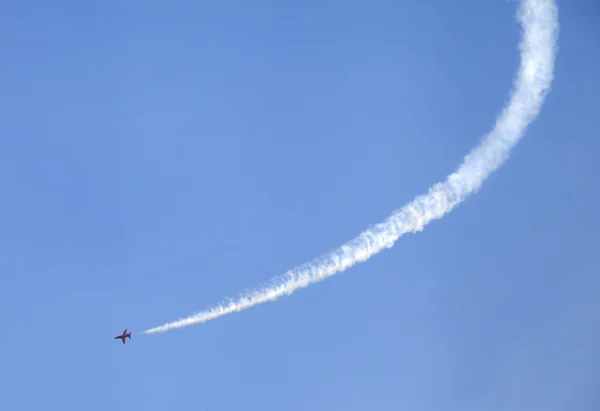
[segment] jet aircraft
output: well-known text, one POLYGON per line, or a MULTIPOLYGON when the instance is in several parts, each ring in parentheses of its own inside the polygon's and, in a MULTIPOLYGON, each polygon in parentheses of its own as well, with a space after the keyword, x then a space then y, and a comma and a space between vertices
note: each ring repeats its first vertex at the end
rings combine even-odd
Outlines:
POLYGON ((127 329, 125 329, 122 335, 114 337, 116 338, 114 339, 121 339, 123 344, 125 344, 125 340, 127 336, 130 340, 131 338, 131 332, 127 333, 127 329))

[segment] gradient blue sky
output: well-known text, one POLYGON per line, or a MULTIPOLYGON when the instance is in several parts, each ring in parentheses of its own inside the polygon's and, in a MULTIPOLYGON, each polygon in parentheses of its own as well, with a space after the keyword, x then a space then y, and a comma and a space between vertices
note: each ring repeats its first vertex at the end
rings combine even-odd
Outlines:
POLYGON ((12 410, 412 410, 598 410, 600 406, 600 287, 598 253, 600 174, 598 131, 600 7, 593 1, 560 1, 560 46, 552 91, 539 117, 507 162, 474 197, 420 233, 402 238, 395 247, 344 273, 280 300, 204 324, 153 336, 135 335, 125 346, 112 338, 126 327, 136 332, 197 312, 340 245, 445 177, 492 126, 506 100, 519 62, 516 1, 327 1, 280 2, 262 1, 201 1, 4 2, 0 16, 0 231, 1 409, 12 410))

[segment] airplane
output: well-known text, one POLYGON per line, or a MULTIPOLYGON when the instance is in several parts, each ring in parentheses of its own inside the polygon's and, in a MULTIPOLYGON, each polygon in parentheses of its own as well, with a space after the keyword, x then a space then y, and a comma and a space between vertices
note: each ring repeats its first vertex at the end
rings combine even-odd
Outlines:
POLYGON ((125 329, 122 335, 114 337, 116 338, 114 339, 121 339, 123 344, 125 344, 125 341, 126 337, 130 337, 128 338, 131 339, 131 332, 127 333, 127 329, 125 329))

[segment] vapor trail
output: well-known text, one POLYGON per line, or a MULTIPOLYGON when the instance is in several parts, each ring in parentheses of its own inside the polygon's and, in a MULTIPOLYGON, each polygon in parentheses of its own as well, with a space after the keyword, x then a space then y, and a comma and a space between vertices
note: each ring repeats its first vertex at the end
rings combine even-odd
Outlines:
POLYGON ((430 222, 440 218, 449 212, 470 194, 477 191, 485 179, 507 159, 510 150, 522 136, 526 128, 537 116, 552 82, 555 56, 555 46, 558 35, 558 13, 554 0, 523 0, 516 15, 523 29, 523 36, 520 44, 521 62, 510 101, 498 118, 494 129, 489 133, 481 144, 470 152, 456 171, 447 177, 446 181, 432 186, 427 194, 422 195, 395 212, 384 221, 370 228, 337 249, 290 270, 282 276, 274 279, 267 285, 247 292, 244 296, 183 319, 144 331, 143 334, 152 334, 204 322, 269 301, 275 300, 284 295, 343 271, 357 263, 362 262, 386 248, 391 248, 399 237, 407 233, 420 231, 430 222))

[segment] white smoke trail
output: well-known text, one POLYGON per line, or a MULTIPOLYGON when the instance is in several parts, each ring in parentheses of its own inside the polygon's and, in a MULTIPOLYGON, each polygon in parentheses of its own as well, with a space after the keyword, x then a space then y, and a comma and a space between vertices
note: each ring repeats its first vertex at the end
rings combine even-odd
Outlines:
POLYGON ((144 331, 142 334, 152 334, 204 322, 269 301, 275 300, 284 295, 343 271, 357 263, 362 262, 386 248, 391 248, 398 238, 406 233, 421 231, 426 224, 445 215, 468 196, 479 189, 483 181, 507 159, 510 150, 522 136, 526 128, 537 116, 552 82, 555 56, 555 45, 558 34, 558 14, 554 0, 523 0, 516 15, 524 30, 520 46, 521 62, 511 99, 499 117, 494 128, 486 137, 482 143, 468 154, 456 172, 447 177, 446 182, 434 184, 427 194, 418 197, 394 213, 383 222, 372 227, 334 251, 292 269, 282 276, 274 279, 269 285, 252 290, 236 301, 230 301, 183 319, 144 331))

